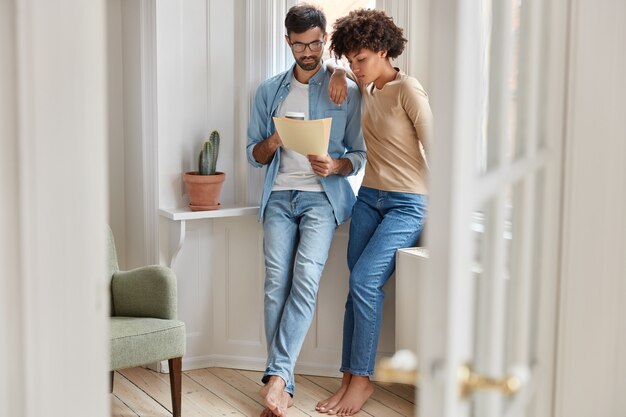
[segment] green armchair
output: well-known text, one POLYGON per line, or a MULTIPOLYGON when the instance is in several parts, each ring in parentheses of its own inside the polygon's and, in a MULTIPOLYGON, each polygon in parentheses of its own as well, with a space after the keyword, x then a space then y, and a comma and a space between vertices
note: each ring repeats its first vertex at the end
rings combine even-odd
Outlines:
POLYGON ((169 268, 157 265, 138 268, 128 271, 119 270, 113 234, 108 227, 109 240, 108 245, 108 272, 111 277, 111 307, 110 328, 111 348, 110 352, 111 392, 113 388, 113 371, 167 360, 169 365, 172 405, 173 417, 181 417, 181 379, 182 357, 185 352, 185 324, 177 319, 177 299, 176 276, 169 268))

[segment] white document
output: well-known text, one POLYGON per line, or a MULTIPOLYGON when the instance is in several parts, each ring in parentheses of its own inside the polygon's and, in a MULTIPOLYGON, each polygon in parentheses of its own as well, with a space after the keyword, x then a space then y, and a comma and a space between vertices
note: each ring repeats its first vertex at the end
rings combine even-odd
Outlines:
POLYGON ((332 118, 319 119, 315 120, 297 120, 286 118, 280 118, 274 117, 273 119, 277 130, 285 148, 295 151, 305 156, 309 155, 326 155, 328 151, 330 132, 332 122, 332 118))

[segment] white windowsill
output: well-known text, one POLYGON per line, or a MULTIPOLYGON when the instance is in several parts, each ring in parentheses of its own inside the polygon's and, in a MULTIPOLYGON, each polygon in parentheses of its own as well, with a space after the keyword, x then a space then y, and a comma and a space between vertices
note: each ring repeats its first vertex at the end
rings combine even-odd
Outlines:
POLYGON ((202 211, 192 211, 187 208, 163 209, 159 209, 159 215, 174 221, 178 221, 204 219, 245 216, 250 215, 258 215, 259 211, 259 206, 230 206, 226 205, 216 210, 202 211))

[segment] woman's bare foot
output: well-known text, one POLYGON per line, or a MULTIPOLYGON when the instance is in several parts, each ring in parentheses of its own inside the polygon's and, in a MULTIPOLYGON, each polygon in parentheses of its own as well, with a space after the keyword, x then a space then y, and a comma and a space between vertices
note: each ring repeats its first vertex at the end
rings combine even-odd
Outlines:
POLYGON ((266 411, 273 413, 277 417, 285 417, 287 409, 290 405, 289 403, 291 399, 290 395, 284 391, 285 385, 285 381, 279 376, 272 375, 263 388, 259 391, 260 395, 264 398, 265 404, 267 408, 261 413, 261 417, 271 417, 271 414, 267 414, 266 411))
POLYGON ((328 410, 328 415, 351 416, 358 412, 367 400, 373 393, 374 389, 368 377, 364 376, 355 376, 353 375, 347 390, 339 402, 333 408, 328 410))
POLYGON ((344 372, 342 380, 341 387, 330 397, 317 403, 315 408, 317 412, 323 413, 327 413, 331 409, 337 405, 343 396, 347 389, 349 385, 352 375, 348 372, 344 372))

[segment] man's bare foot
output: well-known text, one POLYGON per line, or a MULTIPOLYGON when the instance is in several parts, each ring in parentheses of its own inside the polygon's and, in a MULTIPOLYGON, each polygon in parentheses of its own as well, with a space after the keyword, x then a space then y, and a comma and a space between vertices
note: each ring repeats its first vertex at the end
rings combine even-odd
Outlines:
MULTIPOLYGON (((265 398, 267 394, 269 389, 267 385, 267 384, 260 389, 259 393, 261 396, 261 397, 265 398)), ((292 407, 294 403, 293 398, 289 395, 288 394, 289 399, 288 400, 288 407, 292 407)))
POLYGON ((285 381, 279 376, 272 375, 263 388, 259 391, 260 395, 264 398, 265 404, 267 408, 262 412, 261 417, 272 417, 274 416, 264 414, 267 410, 277 417, 285 417, 287 409, 290 405, 289 402, 291 399, 290 395, 284 391, 285 385, 285 381))
POLYGON ((352 375, 348 372, 344 372, 341 385, 339 389, 330 397, 317 403, 315 409, 320 413, 327 413, 329 410, 334 408, 339 402, 348 388, 352 375))
POLYGON ((333 408, 328 410, 328 415, 351 416, 359 411, 363 405, 373 393, 374 389, 368 377, 364 376, 355 376, 353 375, 347 390, 339 402, 333 408))
POLYGON ((260 417, 276 417, 276 416, 269 408, 265 408, 260 415, 260 417))

